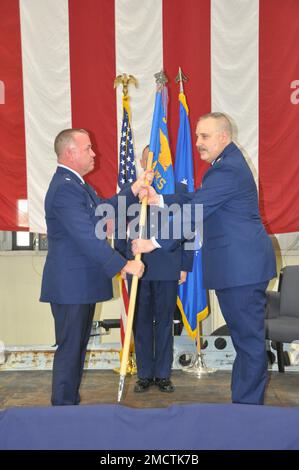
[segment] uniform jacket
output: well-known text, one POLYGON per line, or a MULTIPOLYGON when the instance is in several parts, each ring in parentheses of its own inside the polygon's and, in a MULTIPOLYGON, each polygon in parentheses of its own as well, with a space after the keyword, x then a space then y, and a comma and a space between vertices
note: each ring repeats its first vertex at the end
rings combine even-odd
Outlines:
MULTIPOLYGON (((59 166, 51 181, 45 200, 45 208, 48 242, 48 252, 43 274, 41 294, 40 300, 44 302, 52 302, 62 304, 76 304, 93 303, 110 299, 112 295, 112 277, 122 269, 127 262, 118 252, 112 249, 106 239, 101 240, 96 237, 95 230, 96 224, 99 218, 95 216, 95 209, 98 204, 110 202, 116 208, 118 195, 106 200, 100 199, 92 188, 85 185, 73 172, 59 166)), ((128 203, 133 203, 136 199, 129 186, 119 194, 126 195, 128 203)))
MULTIPOLYGON (((276 276, 276 266, 274 250, 271 241, 264 228, 259 214, 257 189, 252 173, 243 155, 237 146, 232 141, 223 151, 205 174, 202 181, 202 186, 196 192, 182 195, 163 196, 166 204, 176 202, 183 203, 189 201, 194 209, 194 204, 203 204, 203 246, 202 250, 203 262, 203 279, 205 287, 211 289, 219 289, 251 284, 267 281, 276 276)), ((177 242, 173 240, 163 240, 157 237, 157 241, 165 250, 170 250, 176 247, 177 242)), ((196 220, 192 220, 193 226, 196 220)))

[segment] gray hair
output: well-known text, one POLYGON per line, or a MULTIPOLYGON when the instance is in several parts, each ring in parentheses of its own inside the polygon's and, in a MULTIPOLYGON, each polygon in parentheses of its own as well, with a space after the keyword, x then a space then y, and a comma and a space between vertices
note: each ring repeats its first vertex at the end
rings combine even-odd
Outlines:
POLYGON ((224 113, 216 112, 213 112, 205 114, 198 119, 198 122, 202 120, 210 118, 214 119, 218 121, 218 129, 219 131, 223 131, 230 137, 228 138, 232 138, 233 134, 233 129, 232 124, 229 118, 224 113))
POLYGON ((74 138, 75 134, 80 133, 86 134, 89 135, 87 131, 83 129, 77 128, 73 128, 69 129, 66 129, 61 131, 56 137, 54 143, 54 150, 58 158, 66 148, 72 144, 74 144, 74 138))

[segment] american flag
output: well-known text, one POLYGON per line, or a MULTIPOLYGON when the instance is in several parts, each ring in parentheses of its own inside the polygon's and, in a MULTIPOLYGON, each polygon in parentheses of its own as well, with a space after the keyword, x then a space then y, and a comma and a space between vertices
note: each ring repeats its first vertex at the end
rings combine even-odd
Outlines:
MULTIPOLYGON (((177 84, 173 81, 180 65, 189 77, 188 94, 193 111, 190 115, 191 132, 194 136, 198 115, 212 111, 225 111, 238 126, 238 140, 244 149, 260 189, 259 196, 261 215, 268 231, 278 234, 279 244, 292 249, 296 246, 299 228, 299 161, 295 153, 299 139, 299 54, 292 53, 298 33, 299 0, 276 1, 254 0, 247 1, 189 0, 183 4, 182 0, 128 1, 62 0, 0 0, 1 11, 0 18, 1 43, 0 52, 0 130, 1 151, 0 158, 0 230, 24 230, 23 201, 28 200, 29 231, 45 233, 44 198, 57 163, 52 149, 54 138, 61 129, 84 126, 91 131, 105 158, 105 164, 98 164, 86 179, 105 199, 113 196, 118 176, 118 153, 117 124, 122 122, 123 110, 120 93, 116 93, 111 83, 123 70, 132 71, 140 83, 139 90, 131 88, 134 119, 134 148, 138 155, 149 138, 154 95, 153 76, 163 64, 170 80, 168 86, 170 105, 167 125, 170 136, 176 136, 179 116, 174 104, 177 100, 177 84), (190 53, 195 42, 197 46, 196 54, 190 53), (84 29, 86 24, 90 26, 88 35, 84 29), (284 31, 283 40, 277 31, 284 31)), ((198 158, 193 137, 195 188, 200 185, 202 176, 208 167, 198 158)))
MULTIPOLYGON (((130 122, 130 116, 129 97, 124 95, 122 100, 123 106, 123 117, 120 143, 119 162, 118 185, 119 189, 122 189, 125 184, 134 182, 136 179, 136 169, 132 134, 130 122)), ((127 282, 120 278, 120 290, 122 297, 122 303, 120 319, 120 324, 121 343, 123 348, 124 343, 126 326, 128 313, 129 301, 128 289, 127 282)))
POLYGON ((134 182, 136 179, 136 171, 134 151, 132 134, 129 116, 128 109, 127 110, 124 103, 123 110, 123 119, 120 144, 119 162, 118 185, 121 190, 125 184, 134 182))

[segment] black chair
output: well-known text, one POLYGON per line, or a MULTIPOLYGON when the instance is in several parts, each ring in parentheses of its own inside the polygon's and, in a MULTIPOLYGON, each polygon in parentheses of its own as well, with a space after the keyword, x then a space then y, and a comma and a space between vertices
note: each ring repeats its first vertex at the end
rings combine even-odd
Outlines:
POLYGON ((295 340, 299 340, 299 266, 288 266, 282 269, 280 273, 278 292, 267 292, 267 296, 266 319, 265 323, 266 329, 266 338, 276 343, 276 346, 278 366, 279 372, 284 372, 284 367, 285 363, 284 358, 283 343, 290 343, 295 340))

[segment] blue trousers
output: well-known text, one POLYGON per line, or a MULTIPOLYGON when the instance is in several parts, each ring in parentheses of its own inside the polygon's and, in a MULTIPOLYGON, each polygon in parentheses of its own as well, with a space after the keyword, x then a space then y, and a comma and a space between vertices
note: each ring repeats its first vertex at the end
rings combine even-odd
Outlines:
POLYGON ((54 358, 52 384, 52 396, 51 401, 53 405, 74 405, 79 403, 79 389, 82 377, 87 346, 90 335, 95 308, 95 304, 84 304, 80 305, 74 304, 59 304, 51 303, 52 313, 54 317, 55 325, 56 344, 58 345, 54 358))
POLYGON ((138 378, 169 378, 171 374, 171 370, 173 358, 173 317, 176 304, 178 281, 150 281, 142 280, 139 284, 138 292, 136 302, 136 308, 133 326, 138 378))
POLYGON ((264 282, 258 284, 242 286, 231 288, 216 290, 216 294, 219 302, 222 313, 229 329, 234 347, 236 351, 236 357, 233 366, 231 387, 232 391, 232 400, 234 403, 253 404, 263 404, 265 390, 268 378, 266 349, 265 342, 265 323, 266 289, 269 282, 264 282))

